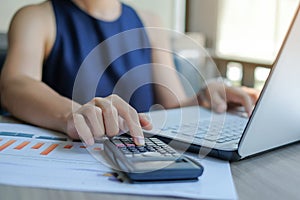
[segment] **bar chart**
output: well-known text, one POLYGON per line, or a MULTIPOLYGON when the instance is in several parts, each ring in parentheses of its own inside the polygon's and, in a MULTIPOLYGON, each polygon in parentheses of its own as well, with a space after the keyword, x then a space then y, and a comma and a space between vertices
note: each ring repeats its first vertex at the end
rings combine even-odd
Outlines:
POLYGON ((89 152, 94 152, 94 154, 103 150, 103 145, 97 142, 95 145, 87 147, 79 140, 72 140, 66 137, 59 136, 53 135, 41 135, 31 134, 19 132, 0 131, 0 155, 16 155, 30 156, 52 157, 65 159, 66 157, 70 157, 72 154, 72 158, 79 159, 83 155, 89 152))

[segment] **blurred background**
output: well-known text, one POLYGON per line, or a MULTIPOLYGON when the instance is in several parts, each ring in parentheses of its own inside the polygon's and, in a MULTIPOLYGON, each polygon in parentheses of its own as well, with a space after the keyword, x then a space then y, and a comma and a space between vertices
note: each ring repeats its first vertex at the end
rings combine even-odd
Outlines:
MULTIPOLYGON (((271 66, 274 61, 284 37, 287 31, 300 0, 193 0, 122 0, 138 9, 146 10, 160 16, 164 26, 169 29, 183 33, 205 49, 209 53, 222 76, 226 77, 235 85, 244 85, 261 89, 269 73, 271 66)), ((8 30, 10 21, 14 13, 21 7, 28 4, 42 2, 42 0, 1 0, 0 15, 0 51, 2 61, 5 56, 7 45, 7 38, 6 34, 8 30)), ((200 68, 203 67, 203 58, 207 56, 202 54, 194 45, 189 45, 180 38, 175 38, 174 48, 182 55, 200 68)), ((207 69, 209 75, 213 76, 211 70, 207 69)), ((188 71, 186 67, 181 67, 181 70, 188 71)))

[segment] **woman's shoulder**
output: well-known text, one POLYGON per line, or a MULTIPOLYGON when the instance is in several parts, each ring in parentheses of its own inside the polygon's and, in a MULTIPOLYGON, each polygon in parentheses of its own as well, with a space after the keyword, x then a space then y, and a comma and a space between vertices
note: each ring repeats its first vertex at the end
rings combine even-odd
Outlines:
POLYGON ((47 1, 37 4, 35 4, 27 5, 21 8, 15 13, 11 22, 10 29, 16 27, 24 29, 36 28, 37 30, 35 31, 39 31, 40 27, 42 29, 47 29, 47 27, 53 18, 53 15, 51 6, 51 2, 47 1))
POLYGON ((31 4, 20 8, 15 14, 13 18, 13 19, 17 18, 18 19, 24 19, 29 20, 27 19, 35 20, 41 19, 40 20, 46 19, 44 18, 52 14, 51 6, 51 2, 50 1, 46 1, 38 4, 31 4))
POLYGON ((53 28, 55 22, 52 9, 52 5, 50 1, 44 1, 44 2, 37 4, 28 5, 21 8, 15 13, 12 20, 10 24, 9 33, 9 38, 12 38, 12 41, 16 41, 20 42, 25 40, 29 40, 32 42, 38 41, 44 43, 46 50, 50 40, 54 37, 55 31, 53 28))

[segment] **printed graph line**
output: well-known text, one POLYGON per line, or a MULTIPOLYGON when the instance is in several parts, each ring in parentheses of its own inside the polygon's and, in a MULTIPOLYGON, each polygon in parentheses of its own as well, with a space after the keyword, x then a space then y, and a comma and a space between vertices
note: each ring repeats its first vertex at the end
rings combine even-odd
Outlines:
POLYGON ((23 133, 9 132, 2 131, 1 130, 0 135, 5 136, 21 137, 31 138, 35 135, 31 134, 23 133))
POLYGON ((38 139, 51 140, 62 141, 67 141, 67 138, 59 137, 45 136, 39 136, 35 138, 38 139))

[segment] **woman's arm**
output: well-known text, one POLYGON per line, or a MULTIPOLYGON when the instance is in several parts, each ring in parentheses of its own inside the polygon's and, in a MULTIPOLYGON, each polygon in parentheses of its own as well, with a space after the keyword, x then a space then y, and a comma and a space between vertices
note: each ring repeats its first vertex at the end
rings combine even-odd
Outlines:
POLYGON ((124 129, 122 122, 123 118, 137 144, 143 144, 143 135, 141 125, 151 129, 150 124, 144 116, 136 113, 136 111, 119 97, 114 95, 104 98, 95 98, 83 106, 71 100, 60 95, 46 84, 42 82, 42 68, 44 60, 49 54, 52 48, 55 38, 55 21, 51 5, 49 1, 41 4, 22 8, 15 16, 11 24, 8 36, 9 38, 9 48, 6 61, 1 76, 1 100, 3 105, 11 114, 24 121, 43 127, 67 133, 71 138, 80 138, 90 145, 94 143, 94 138, 98 138, 105 135, 112 136, 118 134, 120 129, 124 129))
POLYGON ((187 97, 178 75, 173 59, 173 53, 170 43, 170 36, 179 34, 163 28, 158 18, 148 13, 140 12, 147 30, 153 50, 153 79, 154 83, 158 83, 155 87, 156 95, 158 98, 158 102, 165 108, 184 107, 182 106, 199 105, 208 107, 217 112, 225 112, 228 106, 227 103, 232 103, 244 106, 246 111, 250 116, 253 106, 258 98, 259 92, 253 89, 244 87, 232 87, 227 85, 220 81, 212 80, 207 80, 207 85, 192 97, 187 97))
POLYGON ((184 106, 190 103, 191 99, 188 98, 185 92, 178 75, 173 59, 173 53, 172 49, 170 45, 170 37, 172 36, 173 32, 164 28, 159 17, 151 13, 140 10, 139 12, 138 12, 143 22, 149 37, 150 42, 152 47, 152 51, 153 81, 155 85, 154 87, 156 96, 156 101, 165 108, 172 108, 180 106, 184 106))
POLYGON ((25 121, 44 127, 62 131, 66 130, 65 126, 66 118, 72 109, 72 104, 70 100, 59 95, 48 86, 41 81, 42 77, 42 67, 44 59, 49 53, 55 37, 55 32, 54 17, 51 11, 50 2, 37 5, 25 7, 18 11, 14 17, 11 24, 8 35, 9 46, 7 56, 1 76, 1 100, 4 107, 15 116, 25 121))

